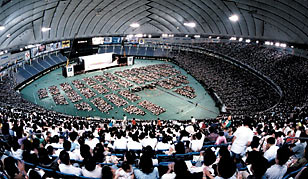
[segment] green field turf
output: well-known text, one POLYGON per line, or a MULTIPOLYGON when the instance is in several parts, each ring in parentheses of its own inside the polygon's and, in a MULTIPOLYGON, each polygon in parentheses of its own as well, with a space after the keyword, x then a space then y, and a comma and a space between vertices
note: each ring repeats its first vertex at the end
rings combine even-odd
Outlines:
POLYGON ((122 119, 125 113, 129 118, 148 119, 150 120, 159 118, 162 119, 170 119, 185 120, 190 119, 193 115, 196 119, 215 118, 219 113, 219 109, 215 105, 214 101, 203 87, 193 77, 189 75, 182 69, 170 62, 151 60, 135 60, 135 64, 132 66, 119 67, 103 70, 112 73, 116 71, 121 71, 129 68, 133 68, 150 65, 165 63, 174 65, 176 69, 179 69, 183 75, 187 76, 190 83, 188 85, 195 89, 197 97, 192 99, 179 95, 171 90, 167 90, 161 87, 157 86, 157 88, 151 90, 149 89, 135 93, 142 98, 134 103, 127 100, 130 103, 121 107, 117 107, 107 100, 104 95, 98 94, 95 90, 90 87, 93 91, 97 93, 97 97, 101 97, 115 108, 108 114, 101 112, 89 101, 94 98, 87 99, 72 85, 71 81, 78 79, 82 81, 82 78, 87 77, 91 77, 102 74, 101 70, 88 73, 68 78, 63 78, 61 69, 57 69, 36 80, 21 90, 21 93, 24 98, 43 107, 63 113, 76 116, 109 118, 114 117, 117 119, 122 119), (83 97, 83 101, 89 103, 94 110, 89 112, 83 111, 79 111, 75 108, 73 103, 69 100, 62 89, 59 84, 67 81, 79 95, 83 97), (41 100, 38 98, 37 91, 42 88, 47 88, 52 85, 56 85, 60 91, 62 95, 64 95, 69 104, 70 105, 56 105, 53 100, 50 93, 48 93, 49 97, 41 100), (136 104, 143 100, 147 100, 166 109, 166 111, 158 116, 154 115, 149 111, 136 104), (126 107, 131 104, 135 105, 147 113, 143 116, 131 115, 123 111, 122 107, 126 107))

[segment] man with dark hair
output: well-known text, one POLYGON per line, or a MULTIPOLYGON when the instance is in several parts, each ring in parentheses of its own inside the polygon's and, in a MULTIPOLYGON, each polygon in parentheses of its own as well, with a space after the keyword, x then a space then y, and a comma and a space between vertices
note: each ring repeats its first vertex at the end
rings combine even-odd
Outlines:
POLYGON ((79 149, 80 147, 80 146, 76 139, 77 139, 78 135, 78 133, 74 131, 70 133, 69 134, 69 140, 71 143, 71 147, 70 151, 72 151, 76 149, 79 149))
POLYGON ((239 158, 239 157, 244 155, 245 154, 246 146, 247 148, 250 144, 253 138, 253 131, 249 128, 250 124, 251 124, 250 119, 247 118, 243 120, 243 126, 239 127, 235 132, 233 135, 231 150, 232 154, 236 157, 239 158))
POLYGON ((290 154, 290 153, 289 149, 285 147, 282 147, 278 149, 277 154, 275 161, 276 164, 271 166, 272 167, 268 168, 265 174, 266 178, 269 179, 280 179, 283 177, 287 170, 287 167, 286 162, 288 161, 290 154))
POLYGON ((274 137, 269 137, 267 140, 266 149, 267 149, 265 153, 264 152, 264 157, 269 161, 271 161, 276 158, 277 152, 277 151, 279 148, 279 147, 275 145, 276 140, 275 139, 274 137))
POLYGON ((73 166, 70 163, 70 157, 68 153, 64 150, 62 151, 61 152, 59 158, 60 160, 58 161, 59 165, 59 168, 60 172, 70 174, 77 175, 77 176, 81 175, 81 169, 73 166))

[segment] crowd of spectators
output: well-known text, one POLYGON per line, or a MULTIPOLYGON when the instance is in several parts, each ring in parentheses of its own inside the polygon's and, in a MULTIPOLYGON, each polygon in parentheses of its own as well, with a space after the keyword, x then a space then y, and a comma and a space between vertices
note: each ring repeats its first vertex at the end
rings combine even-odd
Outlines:
POLYGON ((69 104, 65 97, 64 96, 60 94, 55 94, 57 95, 52 95, 52 97, 56 105, 68 105, 69 104))
MULTIPOLYGON (((13 108, 7 106, 1 108, 0 112, 2 128, 1 126, 2 161, 5 166, 0 168, 1 174, 11 178, 27 176, 30 178, 57 177, 67 174, 78 176, 101 178, 119 178, 123 177, 146 178, 200 178, 204 177, 213 178, 280 178, 307 165, 307 148, 306 139, 308 131, 307 124, 308 116, 307 112, 308 107, 296 108, 289 114, 289 118, 281 118, 277 115, 263 115, 251 117, 242 115, 222 116, 214 119, 185 121, 143 121, 129 120, 124 116, 121 120, 109 119, 98 121, 91 121, 81 118, 77 118, 49 112, 39 113, 13 108), (299 139, 287 138, 288 136, 303 137, 299 139), (219 146, 208 145, 206 144, 219 144, 219 146), (61 171, 60 176, 54 171, 61 171), (53 119, 48 121, 49 115, 53 119)), ((305 167, 299 175, 303 178, 307 177, 307 171, 305 167)))
POLYGON ((132 114, 144 116, 144 115, 147 113, 137 107, 133 105, 131 105, 125 108, 123 108, 124 111, 130 114, 132 114))
POLYGON ((278 105, 279 110, 289 108, 293 105, 300 105, 307 104, 308 100, 308 92, 307 94, 308 81, 307 77, 308 73, 308 60, 302 57, 299 57, 291 54, 289 50, 282 48, 274 48, 263 46, 258 44, 238 42, 231 42, 227 43, 203 43, 198 45, 205 48, 233 58, 253 68, 258 71, 267 76, 280 86, 284 93, 284 97, 279 106, 278 105))
POLYGON ((88 111, 92 111, 93 109, 89 104, 85 102, 81 102, 81 103, 74 104, 74 105, 77 110, 88 111))
POLYGON ((221 99, 226 106, 228 111, 232 113, 239 113, 239 114, 263 111, 271 107, 277 103, 279 99, 279 95, 277 93, 272 87, 249 72, 245 70, 228 63, 221 59, 199 53, 180 51, 182 52, 174 52, 174 61, 187 71, 199 81, 205 85, 208 90, 213 90, 221 99))
POLYGON ((140 102, 137 104, 148 110, 154 114, 156 115, 160 115, 160 114, 165 112, 167 110, 161 107, 146 100, 145 100, 140 102))
MULTIPOLYGON (((277 62, 282 73, 273 78, 278 85, 289 84, 281 87, 287 97, 276 107, 268 111, 261 111, 271 107, 278 102, 279 95, 266 83, 244 70, 218 59, 201 54, 189 52, 174 52, 176 62, 191 73, 195 77, 217 93, 227 105, 229 114, 223 114, 214 119, 196 120, 192 117, 191 121, 170 121, 160 120, 150 121, 128 120, 126 116, 121 119, 88 120, 84 118, 70 116, 47 110, 23 99, 19 93, 14 90, 13 80, 9 77, 4 77, 0 85, 1 155, 0 176, 11 178, 23 178, 64 177, 65 175, 101 178, 154 178, 202 178, 231 179, 240 178, 257 179, 261 178, 280 179, 287 175, 300 179, 308 177, 308 149, 307 145, 308 127, 308 110, 306 95, 301 89, 306 87, 306 78, 300 74, 296 76, 304 79, 302 84, 298 78, 291 82, 283 81, 295 77, 297 73, 307 74, 303 66, 306 62, 293 56, 288 59, 283 55, 283 62, 277 62), (294 94, 287 93, 291 84, 301 86, 294 86, 294 94), (293 99, 300 96, 302 99, 293 99), (54 171, 63 172, 59 174, 54 171)), ((102 98, 95 98, 92 102, 99 108, 106 104, 102 98)), ((142 102, 147 106, 159 111, 164 110, 147 102, 142 102)), ((168 71, 175 75, 177 71, 168 71)))
POLYGON ((39 99, 43 99, 48 97, 48 93, 46 89, 44 87, 43 89, 39 89, 37 93, 39 98, 39 99))
POLYGON ((183 86, 182 88, 178 88, 175 90, 173 91, 181 95, 189 98, 192 99, 196 97, 195 90, 195 89, 190 86, 183 86))
POLYGON ((104 102, 104 99, 100 97, 97 97, 91 100, 91 101, 94 105, 96 107, 102 112, 104 113, 108 113, 109 111, 113 109, 112 105, 108 104, 105 100, 104 102))
POLYGON ((126 105, 128 102, 122 98, 115 94, 106 94, 108 95, 103 96, 111 102, 118 107, 126 105))

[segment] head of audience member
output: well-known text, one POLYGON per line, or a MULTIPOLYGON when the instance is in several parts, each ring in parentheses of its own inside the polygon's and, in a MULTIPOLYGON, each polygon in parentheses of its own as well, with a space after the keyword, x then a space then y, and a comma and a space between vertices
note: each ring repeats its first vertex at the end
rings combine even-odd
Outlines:
POLYGON ((92 156, 90 151, 90 147, 88 145, 84 144, 85 145, 81 145, 80 149, 80 153, 83 158, 86 158, 92 156))
POLYGON ((264 175, 268 167, 268 161, 260 152, 256 151, 250 151, 252 152, 248 152, 246 162, 247 164, 251 164, 251 168, 250 169, 253 175, 256 179, 261 179, 264 175))
POLYGON ((43 148, 40 148, 38 151, 38 155, 39 163, 43 165, 47 165, 51 164, 52 160, 52 159, 49 158, 47 149, 43 148))
POLYGON ((143 155, 144 156, 148 156, 146 157, 153 158, 154 156, 154 152, 151 146, 149 145, 143 148, 143 153, 142 151, 143 155))
POLYGON ((135 152, 131 151, 127 151, 126 150, 125 155, 124 161, 126 161, 131 165, 135 164, 136 162, 136 156, 135 152))
POLYGON ((285 164, 289 159, 290 155, 290 150, 286 147, 280 147, 277 151, 276 159, 275 160, 276 164, 281 165, 281 166, 285 164))
POLYGON ((221 146, 219 150, 219 154, 220 158, 225 158, 230 159, 231 157, 230 153, 226 146, 221 146))
POLYGON ((276 139, 273 137, 269 137, 267 140, 266 149, 268 149, 272 146, 275 145, 276 139))
POLYGON ((189 172, 186 164, 184 160, 176 160, 174 164, 174 172, 176 175, 175 179, 184 178, 189 178, 190 176, 190 172, 189 172))
POLYGON ((251 142, 250 146, 252 150, 257 150, 257 148, 258 148, 260 144, 259 145, 260 138, 256 136, 254 136, 251 142))
POLYGON ((229 178, 233 176, 235 174, 236 170, 236 165, 232 159, 225 157, 221 157, 218 164, 217 168, 217 172, 220 177, 225 178, 229 178))
POLYGON ((185 154, 185 147, 183 142, 178 142, 175 146, 176 155, 177 154, 185 154))
POLYGON ((122 169, 127 173, 128 173, 132 172, 132 168, 130 164, 126 161, 124 161, 121 166, 122 169))
POLYGON ((12 157, 8 157, 4 159, 4 169, 11 178, 14 178, 16 174, 20 173, 19 172, 18 168, 16 166, 16 162, 14 158, 12 157))
POLYGON ((72 142, 73 142, 77 139, 78 135, 78 133, 74 131, 70 133, 69 132, 69 137, 72 142))
POLYGON ((41 179, 42 178, 40 174, 36 171, 32 169, 29 171, 29 175, 28 179, 41 179))
POLYGON ((62 163, 66 165, 70 165, 70 157, 68 153, 64 150, 63 149, 60 153, 59 158, 61 162, 62 163))
POLYGON ((104 150, 104 146, 100 143, 99 142, 96 146, 95 148, 94 146, 93 153, 93 157, 95 158, 96 162, 102 163, 102 161, 103 163, 105 159, 104 150))
POLYGON ((213 152, 211 148, 208 148, 204 151, 203 156, 204 160, 204 164, 205 166, 209 166, 213 164, 216 160, 216 156, 214 152, 213 152))
POLYGON ((102 171, 102 179, 113 179, 114 178, 114 174, 112 168, 108 166, 103 166, 102 171))
POLYGON ((140 158, 139 167, 144 174, 149 174, 153 172, 154 168, 152 159, 146 156, 141 156, 140 158))
POLYGON ((85 158, 83 161, 84 165, 86 170, 91 171, 93 171, 96 167, 96 160, 92 157, 87 157, 89 158, 85 158))
POLYGON ((71 142, 67 140, 65 140, 63 144, 63 149, 68 152, 69 150, 70 152, 71 146, 71 142))

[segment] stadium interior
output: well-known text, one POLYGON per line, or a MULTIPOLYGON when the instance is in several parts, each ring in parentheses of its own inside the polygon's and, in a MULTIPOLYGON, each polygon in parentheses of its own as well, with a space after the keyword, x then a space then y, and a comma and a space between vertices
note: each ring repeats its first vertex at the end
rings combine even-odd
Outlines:
POLYGON ((41 178, 128 179, 171 179, 202 178, 215 179, 308 179, 308 0, 91 0, 0 0, 0 179, 18 178, 37 179, 41 178))

